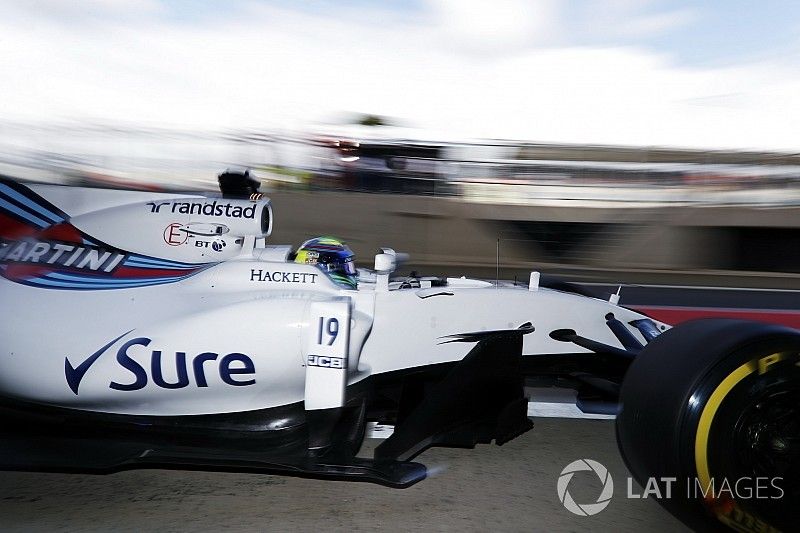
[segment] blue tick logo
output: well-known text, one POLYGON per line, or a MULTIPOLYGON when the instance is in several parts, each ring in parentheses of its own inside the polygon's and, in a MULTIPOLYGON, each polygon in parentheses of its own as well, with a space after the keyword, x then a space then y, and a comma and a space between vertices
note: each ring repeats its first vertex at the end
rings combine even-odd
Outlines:
MULTIPOLYGON (((131 391, 143 389, 152 379, 153 384, 163 389, 180 389, 190 385, 189 366, 191 366, 194 384, 198 387, 209 387, 206 372, 207 362, 217 367, 220 378, 224 384, 235 386, 247 386, 255 383, 255 366, 253 360, 243 353, 234 352, 221 356, 215 352, 202 352, 191 358, 191 365, 187 365, 187 356, 185 351, 176 351, 174 364, 176 379, 173 383, 164 379, 162 350, 150 350, 150 372, 128 353, 131 348, 137 346, 148 347, 153 340, 146 337, 137 337, 122 344, 116 354, 116 360, 119 366, 130 374, 129 379, 124 382, 110 381, 109 388, 122 391, 131 391)), ((68 386, 77 395, 82 380, 94 363, 117 342, 134 330, 130 330, 115 338, 74 367, 65 357, 65 375, 68 386)))

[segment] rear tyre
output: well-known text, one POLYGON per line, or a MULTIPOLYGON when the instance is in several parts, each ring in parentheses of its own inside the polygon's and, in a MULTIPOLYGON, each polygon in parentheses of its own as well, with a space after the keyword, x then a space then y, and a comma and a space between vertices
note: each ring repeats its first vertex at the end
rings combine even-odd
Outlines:
POLYGON ((800 331, 777 326, 727 319, 704 319, 680 325, 654 339, 633 362, 625 378, 621 392, 622 408, 616 424, 619 448, 634 478, 644 487, 659 485, 659 502, 690 526, 699 529, 711 529, 724 525, 742 531, 790 530, 800 524, 800 331), (666 484, 671 484, 670 498, 666 498, 666 484), (665 482, 664 478, 677 478, 673 483, 665 482))

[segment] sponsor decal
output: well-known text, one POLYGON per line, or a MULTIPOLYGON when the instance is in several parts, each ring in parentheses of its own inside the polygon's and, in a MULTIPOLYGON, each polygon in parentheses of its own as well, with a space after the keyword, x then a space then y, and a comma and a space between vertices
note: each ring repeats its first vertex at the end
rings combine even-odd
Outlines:
POLYGON ((288 272, 276 271, 271 271, 260 269, 251 269, 250 281, 267 282, 298 283, 316 283, 316 277, 319 275, 315 273, 288 272))
POLYGON ((188 238, 188 234, 185 230, 181 229, 182 225, 179 223, 172 223, 167 226, 164 231, 163 236, 165 243, 171 246, 179 246, 185 243, 188 238))
POLYGON ((211 264, 185 263, 127 252, 99 241, 82 232, 70 224, 68 215, 49 202, 26 187, 0 178, 0 276, 11 281, 39 288, 65 290, 101 290, 143 287, 179 281, 198 272, 211 264))
POLYGON ((327 368, 340 369, 345 369, 345 358, 313 355, 308 355, 308 365, 327 368))
MULTIPOLYGON (((208 387, 208 375, 216 370, 223 383, 232 386, 247 386, 255 384, 255 366, 253 360, 247 354, 232 352, 225 355, 209 351, 200 353, 190 358, 185 351, 174 351, 174 358, 158 349, 151 349, 152 339, 145 337, 137 337, 124 342, 116 351, 116 360, 119 366, 127 375, 109 382, 108 388, 121 391, 133 391, 142 389, 150 383, 162 389, 179 389, 193 385, 197 387, 208 387), (139 354, 148 354, 149 364, 143 366, 133 356, 139 354), (174 381, 166 381, 164 373, 177 376, 174 381)), ((68 386, 78 396, 81 381, 96 361, 106 353, 114 344, 134 330, 130 330, 115 338, 76 366, 71 363, 69 358, 65 358, 65 375, 68 386)))
POLYGON ((126 254, 85 244, 33 239, 26 239, 17 241, 0 241, 0 264, 18 264, 41 265, 60 268, 68 268, 81 271, 92 272, 111 273, 126 259, 126 254))
POLYGON ((12 281, 46 289, 91 290, 130 288, 167 283, 181 280, 205 268, 209 264, 187 264, 129 253, 76 236, 73 240, 58 240, 33 237, 19 240, 8 240, 0 238, 0 275, 12 281))
POLYGON ((167 205, 171 204, 171 201, 166 201, 164 202, 147 202, 146 205, 151 207, 151 213, 159 213, 161 208, 165 205, 167 205))
POLYGON ((204 248, 211 249, 216 252, 220 252, 226 247, 226 243, 220 239, 210 241, 198 239, 194 239, 194 246, 198 248, 204 248))
POLYGON ((236 205, 229 202, 226 203, 215 200, 210 202, 204 201, 180 201, 148 202, 146 205, 150 207, 150 213, 162 213, 166 213, 193 214, 198 215, 237 218, 255 219, 256 205, 244 206, 236 205))

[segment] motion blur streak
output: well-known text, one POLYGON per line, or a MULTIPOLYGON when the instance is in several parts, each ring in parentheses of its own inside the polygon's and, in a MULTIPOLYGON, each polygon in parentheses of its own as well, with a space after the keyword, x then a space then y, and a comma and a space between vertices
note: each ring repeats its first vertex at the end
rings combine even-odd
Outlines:
POLYGON ((360 258, 367 258, 389 241, 411 255, 410 270, 496 277, 498 265, 503 279, 526 279, 533 268, 584 281, 613 281, 800 288, 800 156, 794 153, 547 144, 518 141, 424 141, 425 132, 391 126, 385 117, 363 116, 353 119, 360 124, 319 127, 307 130, 200 132, 140 127, 126 129, 99 124, 82 126, 0 123, 0 173, 17 178, 99 186, 166 190, 193 189, 214 190, 216 173, 229 166, 250 166, 277 207, 282 221, 271 241, 299 244, 313 234, 333 234, 349 240, 360 258))
POLYGON ((713 317, 743 319, 784 325, 800 329, 800 311, 750 310, 742 310, 707 308, 678 308, 659 306, 648 307, 642 306, 633 306, 633 308, 658 320, 672 324, 676 324, 692 319, 713 317))

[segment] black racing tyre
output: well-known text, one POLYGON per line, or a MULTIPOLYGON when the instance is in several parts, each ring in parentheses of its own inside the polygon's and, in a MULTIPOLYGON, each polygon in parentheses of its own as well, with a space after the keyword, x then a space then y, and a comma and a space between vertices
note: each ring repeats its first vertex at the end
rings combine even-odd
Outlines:
POLYGON ((632 363, 621 389, 621 410, 616 423, 618 445, 628 468, 641 487, 658 486, 659 490, 650 492, 664 506, 691 527, 700 530, 722 529, 726 526, 739 531, 791 531, 800 528, 800 331, 783 327, 739 320, 703 319, 682 324, 655 338, 632 363), (671 484, 670 497, 666 497, 666 484, 671 484))

